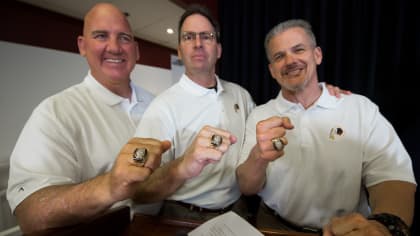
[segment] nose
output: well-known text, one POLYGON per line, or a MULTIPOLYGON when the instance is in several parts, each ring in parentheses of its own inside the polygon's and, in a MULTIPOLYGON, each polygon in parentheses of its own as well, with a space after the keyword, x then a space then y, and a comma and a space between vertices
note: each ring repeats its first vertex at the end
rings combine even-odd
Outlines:
POLYGON ((113 53, 120 53, 121 51, 121 47, 119 42, 117 38, 111 37, 108 42, 107 49, 108 52, 113 53))
POLYGON ((289 53, 286 53, 284 57, 285 61, 285 63, 286 65, 294 62, 294 57, 291 53, 287 52, 289 53))
POLYGON ((200 36, 197 34, 194 41, 194 46, 197 48, 201 48, 202 46, 202 42, 200 36))

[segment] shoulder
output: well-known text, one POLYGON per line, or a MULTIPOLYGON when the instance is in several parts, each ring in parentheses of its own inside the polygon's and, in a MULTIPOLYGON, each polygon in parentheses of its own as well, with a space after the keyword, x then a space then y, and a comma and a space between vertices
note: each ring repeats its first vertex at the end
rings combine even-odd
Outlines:
POLYGON ((232 82, 226 81, 222 79, 219 79, 219 80, 224 88, 227 89, 235 91, 247 93, 248 95, 248 91, 244 88, 238 84, 232 82))
POLYGON ((248 119, 250 120, 254 120, 254 122, 258 122, 258 121, 266 119, 270 117, 278 114, 278 112, 275 106, 275 99, 271 99, 271 100, 264 104, 256 106, 252 111, 248 119))
POLYGON ((32 115, 41 120, 47 120, 57 122, 63 124, 73 124, 86 118, 94 114, 98 114, 98 109, 105 111, 105 104, 98 96, 95 91, 88 88, 85 83, 79 83, 81 84, 74 85, 43 100, 34 110, 32 115))
POLYGON ((355 109, 359 109, 360 111, 367 112, 371 111, 376 113, 379 109, 377 105, 371 100, 367 97, 363 95, 352 93, 354 94, 348 95, 343 95, 342 99, 337 100, 343 104, 343 109, 348 109, 346 108, 351 107, 355 109))
POLYGON ((153 99, 148 107, 145 112, 144 117, 147 117, 151 115, 153 116, 162 115, 165 113, 169 112, 172 108, 177 107, 177 105, 184 96, 183 95, 177 88, 178 84, 175 84, 154 97, 154 99, 153 99))
POLYGON ((251 96, 247 90, 241 86, 235 83, 227 81, 220 79, 220 81, 224 89, 224 90, 246 98, 248 100, 249 100, 253 101, 251 96))
POLYGON ((139 86, 135 85, 133 85, 135 92, 136 90, 136 95, 144 99, 144 100, 151 101, 155 98, 155 94, 154 96, 152 93, 145 89, 139 86))
POLYGON ((72 123, 71 120, 72 120, 83 115, 82 109, 91 110, 93 109, 86 109, 84 99, 81 95, 79 85, 75 85, 42 100, 33 110, 27 121, 26 121, 24 129, 26 133, 36 132, 36 135, 40 135, 40 133, 52 133, 56 134, 63 131, 66 125, 72 123))
POLYGON ((58 109, 63 110, 68 109, 68 106, 72 104, 78 104, 85 99, 86 96, 89 96, 89 93, 86 88, 82 84, 78 84, 70 87, 64 90, 44 99, 37 107, 37 109, 58 109))

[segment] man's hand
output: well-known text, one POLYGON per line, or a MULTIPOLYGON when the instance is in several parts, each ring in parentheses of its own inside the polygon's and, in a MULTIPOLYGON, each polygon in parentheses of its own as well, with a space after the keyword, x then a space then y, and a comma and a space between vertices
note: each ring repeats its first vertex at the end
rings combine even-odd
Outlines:
POLYGON ((132 138, 121 150, 113 167, 108 176, 110 196, 113 200, 118 201, 127 199, 132 197, 136 190, 136 184, 145 180, 151 175, 154 170, 160 166, 162 154, 170 148, 171 144, 169 141, 160 141, 155 139, 141 138, 132 138), (147 159, 145 163, 139 163, 133 160, 133 154, 136 148, 145 148, 147 151, 147 159))
POLYGON ((204 167, 208 164, 217 162, 221 159, 223 155, 229 148, 233 144, 237 142, 237 137, 227 131, 209 126, 205 126, 200 130, 195 139, 190 146, 184 153, 182 161, 179 166, 179 171, 181 178, 186 179, 199 175, 204 167), (222 139, 220 145, 215 145, 215 143, 212 144, 212 139, 213 135, 220 136, 222 139))
POLYGON ((288 117, 282 117, 274 116, 262 121, 258 122, 256 128, 256 135, 257 143, 254 148, 257 153, 257 156, 263 159, 268 161, 272 161, 280 157, 284 154, 284 148, 287 144, 287 140, 285 136, 287 130, 293 129, 293 125, 288 117), (275 147, 275 143, 277 138, 279 138, 283 147, 279 149, 275 147))
POLYGON ((329 223, 323 228, 323 236, 343 236, 347 235, 368 236, 392 236, 386 227, 380 223, 374 220, 368 220, 362 215, 358 213, 354 213, 339 217, 335 217, 331 219, 329 223))
POLYGON ((349 95, 351 94, 351 91, 347 90, 343 90, 336 86, 330 85, 331 84, 326 84, 326 87, 330 95, 334 96, 338 98, 340 98, 342 94, 349 95))

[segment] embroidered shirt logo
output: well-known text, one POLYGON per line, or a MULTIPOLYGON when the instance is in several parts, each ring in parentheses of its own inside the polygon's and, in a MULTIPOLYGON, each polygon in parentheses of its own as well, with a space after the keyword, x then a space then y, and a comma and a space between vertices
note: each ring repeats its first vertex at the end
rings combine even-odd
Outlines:
POLYGON ((344 130, 342 128, 338 127, 334 128, 331 128, 329 135, 329 139, 331 140, 335 140, 336 136, 342 136, 344 134, 344 130))

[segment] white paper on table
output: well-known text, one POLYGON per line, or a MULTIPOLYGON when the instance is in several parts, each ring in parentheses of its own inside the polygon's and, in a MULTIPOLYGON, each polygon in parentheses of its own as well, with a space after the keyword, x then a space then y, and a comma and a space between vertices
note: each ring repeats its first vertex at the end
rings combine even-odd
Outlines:
POLYGON ((243 235, 252 236, 262 236, 264 235, 260 232, 245 220, 241 217, 235 213, 231 211, 216 217, 204 223, 189 233, 188 236, 245 236, 243 235))

